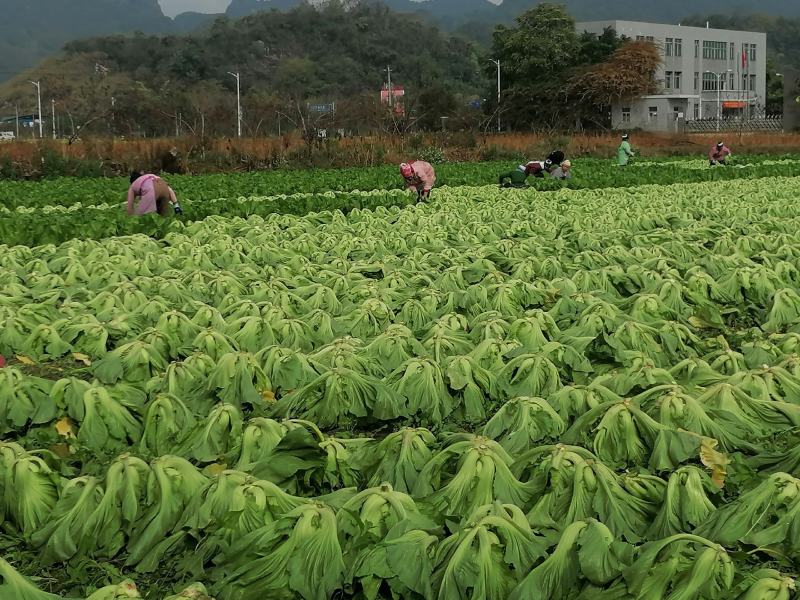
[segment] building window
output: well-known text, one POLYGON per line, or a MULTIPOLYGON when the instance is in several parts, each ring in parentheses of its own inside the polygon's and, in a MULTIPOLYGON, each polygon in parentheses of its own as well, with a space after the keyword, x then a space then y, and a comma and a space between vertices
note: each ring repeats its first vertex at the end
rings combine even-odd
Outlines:
POLYGON ((694 55, 695 59, 699 58, 699 54, 700 42, 699 40, 695 40, 694 43, 694 55))
POLYGON ((650 122, 653 122, 657 120, 658 116, 658 107, 656 106, 651 106, 648 110, 649 118, 650 122))
POLYGON ((732 71, 729 75, 728 89, 730 90, 734 90, 735 88, 735 75, 732 71))
POLYGON ((727 52, 728 46, 725 42, 703 41, 703 58, 711 60, 727 60, 727 52))
POLYGON ((732 61, 735 57, 735 46, 734 42, 730 42, 729 47, 729 57, 732 61))
POLYGON ((674 56, 677 57, 682 57, 682 39, 678 38, 674 38, 674 56))
POLYGON ((705 91, 717 91, 718 87, 718 79, 716 74, 708 72, 703 73, 702 90, 705 91))
POLYGON ((743 73, 742 77, 741 90, 743 90, 743 91, 748 89, 748 75, 743 73))
POLYGON ((755 44, 750 44, 750 53, 749 60, 754 63, 757 59, 757 50, 756 52, 757 45, 755 44))
POLYGON ((665 89, 672 89, 673 87, 673 72, 671 71, 666 71, 665 74, 665 80, 664 86, 665 84, 665 89))
POLYGON ((699 72, 694 72, 694 91, 697 92, 699 91, 699 72))
POLYGON ((673 38, 666 38, 665 41, 665 57, 669 57, 673 56, 673 38))
POLYGON ((628 124, 631 123, 631 108, 629 107, 623 107, 622 110, 622 123, 628 124))
POLYGON ((749 80, 749 91, 755 92, 756 90, 756 75, 750 75, 749 80))
POLYGON ((636 41, 644 41, 645 37, 646 36, 641 35, 637 35, 636 37, 636 41))
POLYGON ((676 71, 674 72, 673 81, 674 89, 679 90, 682 88, 682 72, 680 71, 676 71))

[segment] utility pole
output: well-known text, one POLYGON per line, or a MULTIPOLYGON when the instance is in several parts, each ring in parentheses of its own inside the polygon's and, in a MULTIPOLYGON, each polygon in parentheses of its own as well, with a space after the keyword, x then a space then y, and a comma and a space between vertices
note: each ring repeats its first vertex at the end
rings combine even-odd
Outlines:
POLYGON ((51 98, 52 116, 52 136, 53 140, 57 140, 56 129, 56 121, 55 104, 55 100, 51 98))
POLYGON ((240 85, 240 76, 239 72, 229 72, 227 73, 236 79, 237 97, 237 136, 241 139, 242 131, 242 113, 241 108, 240 85))
POLYGON ((16 138, 19 139, 19 133, 20 135, 19 126, 19 110, 18 105, 15 105, 15 109, 16 129, 16 138))
POLYGON ((393 105, 393 95, 391 75, 391 67, 387 66, 386 70, 387 74, 387 81, 388 103, 391 108, 393 105))
POLYGON ((498 134, 501 130, 500 112, 501 94, 501 63, 499 59, 488 59, 497 66, 497 128, 498 134))
POLYGON ((42 108, 41 99, 41 88, 40 81, 31 81, 29 82, 37 88, 38 119, 39 121, 39 135, 40 139, 43 138, 42 108))

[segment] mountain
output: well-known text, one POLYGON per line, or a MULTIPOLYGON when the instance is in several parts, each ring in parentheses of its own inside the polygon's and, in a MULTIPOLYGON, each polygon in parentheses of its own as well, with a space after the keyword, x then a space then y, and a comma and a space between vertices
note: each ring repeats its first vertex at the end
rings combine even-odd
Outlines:
POLYGON ((217 18, 225 16, 224 13, 215 14, 192 12, 185 12, 179 14, 174 17, 172 30, 176 33, 189 33, 197 30, 210 24, 217 18))
POLYGON ((173 22, 163 14, 157 0, 0 0, 0 14, 4 15, 0 23, 0 80, 9 78, 17 73, 33 66, 45 56, 58 52, 66 42, 84 37, 140 30, 149 33, 160 33, 172 30, 173 22))
MULTIPOLYGON (((800 17, 800 2, 788 2, 784 0, 760 0, 756 5, 750 0, 727 0, 722 4, 717 0, 672 0, 668 2, 660 2, 636 0, 565 0, 557 3, 563 4, 574 18, 579 21, 617 19, 653 22, 678 23, 689 14, 717 13, 723 5, 726 14, 764 12, 777 16, 800 17)), ((510 20, 536 3, 529 0, 505 0, 497 9, 502 16, 502 20, 510 20)))
MULTIPOLYGON (((673 0, 669 2, 658 2, 638 0, 555 0, 555 4, 563 4, 578 21, 615 19, 638 20, 652 22, 676 23, 688 15, 693 14, 718 12, 720 7, 719 0, 673 0)), ((484 0, 382 0, 386 5, 396 11, 419 13, 435 19, 439 25, 449 29, 455 29, 467 23, 481 22, 487 26, 499 23, 511 23, 515 17, 539 3, 534 0, 504 0, 499 4, 484 0)), ((751 0, 726 0, 724 6, 727 13, 749 14, 757 11, 777 16, 800 17, 800 2, 787 2, 783 0, 762 0, 755 6, 751 0)), ((226 14, 231 17, 242 17, 261 11, 273 9, 284 10, 307 2, 303 0, 232 0, 226 14)), ((312 5, 323 0, 313 0, 312 5)))
POLYGON ((231 18, 239 18, 260 12, 272 10, 288 10, 297 6, 303 3, 296 0, 232 0, 226 11, 225 15, 231 18))

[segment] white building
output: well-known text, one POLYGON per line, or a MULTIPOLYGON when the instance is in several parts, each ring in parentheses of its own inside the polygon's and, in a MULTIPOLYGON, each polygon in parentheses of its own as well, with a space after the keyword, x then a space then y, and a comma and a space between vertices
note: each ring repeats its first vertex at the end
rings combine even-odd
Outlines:
POLYGON ((676 131, 681 120, 714 119, 718 117, 746 117, 763 110, 766 100, 766 33, 761 33, 613 20, 577 23, 576 27, 579 33, 587 32, 601 35, 606 28, 613 28, 617 34, 632 39, 654 41, 664 57, 657 76, 661 90, 656 94, 612 107, 612 126, 617 129, 637 129, 668 131, 676 131))

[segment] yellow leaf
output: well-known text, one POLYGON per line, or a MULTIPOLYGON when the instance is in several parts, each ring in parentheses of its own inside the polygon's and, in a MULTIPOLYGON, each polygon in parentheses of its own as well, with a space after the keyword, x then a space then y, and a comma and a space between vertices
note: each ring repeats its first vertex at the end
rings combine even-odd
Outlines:
POLYGON ((28 357, 21 355, 16 355, 15 357, 17 361, 18 361, 23 364, 28 366, 32 366, 36 364, 33 360, 28 357))
POLYGON ((80 353, 72 353, 73 358, 77 361, 82 363, 87 367, 92 365, 92 363, 90 359, 87 355, 80 353))
POLYGON ((227 468, 226 464, 217 463, 213 463, 203 468, 203 473, 210 476, 216 476, 224 472, 227 468))
POLYGON ((262 397, 266 402, 273 403, 275 402, 275 395, 273 391, 266 389, 265 389, 261 391, 261 395, 262 397))
POLYGON ((700 447, 700 457, 702 464, 710 470, 712 482, 720 488, 724 486, 727 471, 726 467, 731 461, 725 454, 715 450, 718 445, 718 441, 711 438, 703 438, 700 447))
POLYGON ((705 322, 698 318, 698 317, 693 316, 688 319, 689 324, 698 329, 704 329, 706 326, 705 322))
POLYGON ((56 423, 55 428, 59 435, 66 438, 74 438, 75 436, 73 425, 69 417, 64 417, 56 423))

